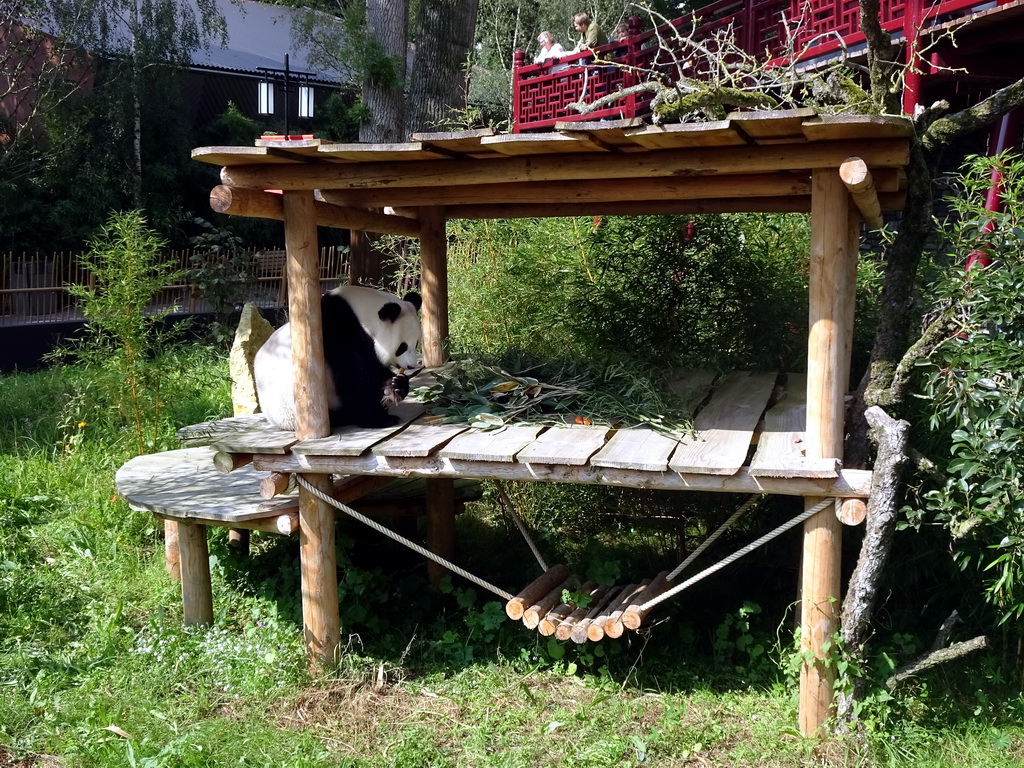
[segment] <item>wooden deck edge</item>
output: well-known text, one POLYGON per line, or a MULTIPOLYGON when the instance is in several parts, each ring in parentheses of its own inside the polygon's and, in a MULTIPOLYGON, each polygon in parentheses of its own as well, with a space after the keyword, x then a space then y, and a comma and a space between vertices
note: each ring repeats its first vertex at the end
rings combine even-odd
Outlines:
POLYGON ((349 457, 300 455, 279 456, 265 454, 254 457, 254 467, 266 471, 322 473, 345 472, 406 477, 494 479, 603 485, 651 489, 749 493, 767 493, 780 495, 861 498, 869 497, 872 473, 868 470, 841 470, 837 478, 777 478, 752 476, 748 466, 731 476, 650 472, 599 467, 591 465, 582 467, 454 460, 434 457, 425 459, 374 456, 349 457))
POLYGON ((154 512, 155 516, 161 519, 187 523, 200 524, 211 527, 225 527, 235 529, 242 529, 290 535, 298 531, 299 527, 298 510, 263 517, 241 520, 231 520, 209 517, 198 514, 183 513, 179 514, 170 514, 166 512, 154 512))

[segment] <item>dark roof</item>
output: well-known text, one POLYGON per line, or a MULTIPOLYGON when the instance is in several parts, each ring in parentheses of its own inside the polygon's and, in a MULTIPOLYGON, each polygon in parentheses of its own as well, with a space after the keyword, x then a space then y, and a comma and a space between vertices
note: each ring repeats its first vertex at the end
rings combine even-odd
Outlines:
POLYGON ((289 65, 292 70, 311 72, 315 80, 331 83, 351 82, 354 78, 350 71, 339 66, 335 68, 312 67, 308 61, 308 42, 294 39, 292 32, 292 20, 295 15, 304 11, 283 6, 269 5, 251 0, 218 0, 218 10, 225 17, 227 32, 226 47, 221 47, 217 41, 208 41, 205 48, 198 49, 193 55, 193 64, 198 67, 232 71, 257 73, 260 67, 283 69, 285 53, 289 54, 289 65))

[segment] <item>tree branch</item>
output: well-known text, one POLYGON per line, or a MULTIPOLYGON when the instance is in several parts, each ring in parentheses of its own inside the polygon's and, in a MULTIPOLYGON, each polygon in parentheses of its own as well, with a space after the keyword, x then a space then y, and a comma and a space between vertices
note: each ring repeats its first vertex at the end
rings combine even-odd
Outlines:
POLYGON ((934 120, 920 136, 921 143, 930 154, 935 154, 954 141, 963 136, 989 126, 1011 110, 1024 105, 1024 77, 1014 83, 1001 89, 982 101, 955 114, 934 120))
POLYGON ((967 641, 961 642, 940 650, 930 651, 899 670, 886 681, 886 688, 891 690, 906 679, 934 666, 960 658, 975 651, 989 647, 989 642, 987 636, 981 635, 967 641))

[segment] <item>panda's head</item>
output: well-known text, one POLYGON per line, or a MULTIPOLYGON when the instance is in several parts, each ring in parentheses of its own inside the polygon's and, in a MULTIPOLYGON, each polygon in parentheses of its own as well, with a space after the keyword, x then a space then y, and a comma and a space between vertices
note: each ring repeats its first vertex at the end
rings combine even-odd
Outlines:
POLYGON ((373 341, 376 354, 382 364, 391 368, 413 368, 419 365, 419 357, 417 351, 422 331, 418 312, 422 303, 420 295, 414 292, 407 293, 403 299, 388 293, 364 286, 342 286, 332 292, 342 296, 346 300, 364 329, 373 341))

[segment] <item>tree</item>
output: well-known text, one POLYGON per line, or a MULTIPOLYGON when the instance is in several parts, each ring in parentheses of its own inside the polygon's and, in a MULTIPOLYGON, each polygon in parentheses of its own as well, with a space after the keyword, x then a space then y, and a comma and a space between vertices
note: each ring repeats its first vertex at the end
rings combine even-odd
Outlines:
POLYGON ((106 60, 104 87, 123 94, 127 108, 131 139, 130 194, 133 205, 139 207, 142 202, 143 149, 142 142, 143 98, 147 91, 146 72, 151 69, 174 70, 187 66, 191 60, 191 54, 207 40, 216 39, 223 43, 226 34, 225 23, 217 9, 216 0, 39 0, 52 8, 53 17, 57 19, 73 18, 79 22, 75 25, 76 44, 106 60))
MULTIPOLYGON (((873 496, 869 505, 868 531, 843 609, 843 637, 846 651, 861 668, 881 575, 887 564, 902 495, 898 484, 913 448, 908 447, 905 422, 896 422, 881 410, 882 405, 899 416, 906 415, 909 386, 915 361, 930 354, 949 334, 944 321, 933 322, 916 341, 913 332, 916 316, 912 306, 919 268, 934 228, 934 181, 942 155, 956 140, 994 124, 1002 116, 1024 104, 1024 78, 1001 89, 979 103, 949 115, 945 101, 930 105, 913 118, 916 128, 907 175, 908 195, 897 234, 887 251, 881 310, 887 321, 877 325, 870 366, 862 382, 853 415, 847 455, 855 462, 865 462, 869 452, 868 415, 874 407, 874 441, 886 461, 875 465, 878 482, 894 490, 873 496)), ((896 49, 878 21, 878 0, 860 0, 861 28, 867 38, 870 92, 877 105, 892 110, 897 103, 903 64, 896 59, 896 49)), ((839 699, 839 718, 847 723, 855 719, 855 702, 864 689, 864 680, 854 675, 852 694, 839 699)))
POLYGON ((473 47, 478 5, 478 0, 436 0, 420 4, 416 37, 417 41, 410 80, 406 127, 407 134, 428 127, 441 125, 452 118, 452 111, 466 108, 467 89, 465 76, 459 77, 467 63, 467 57, 473 47))

